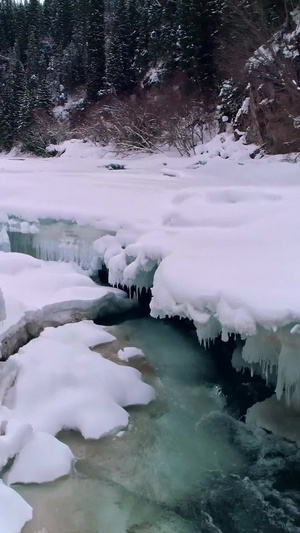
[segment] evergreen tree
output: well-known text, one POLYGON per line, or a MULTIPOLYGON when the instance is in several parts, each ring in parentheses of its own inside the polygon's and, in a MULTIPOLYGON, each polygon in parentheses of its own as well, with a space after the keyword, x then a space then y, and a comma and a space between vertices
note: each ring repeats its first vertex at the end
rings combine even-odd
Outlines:
POLYGON ((0 24, 1 30, 0 34, 1 42, 0 40, 1 47, 1 51, 6 52, 13 48, 15 42, 16 34, 15 13, 16 15, 15 6, 13 0, 3 0, 0 4, 0 24))
POLYGON ((99 96, 99 92, 103 89, 104 85, 105 69, 105 36, 104 13, 104 0, 89 0, 88 22, 87 35, 87 94, 88 100, 93 101, 98 100, 99 96))
POLYGON ((177 13, 178 21, 178 28, 177 32, 179 48, 178 59, 178 68, 187 74, 188 78, 194 83, 201 82, 201 84, 212 84, 214 71, 213 58, 214 42, 212 22, 210 17, 210 13, 205 0, 179 0, 179 4, 177 13))
POLYGON ((9 58, 5 72, 2 73, 2 82, 0 90, 0 134, 1 144, 3 148, 8 149, 12 147, 14 138, 19 126, 19 110, 25 89, 25 79, 23 66, 19 58, 18 49, 15 47, 9 58))
POLYGON ((137 33, 134 24, 134 20, 136 16, 135 3, 131 0, 116 0, 114 7, 114 15, 112 27, 112 32, 107 62, 107 70, 106 79, 109 90, 117 94, 130 93, 136 85, 136 81, 134 64, 137 41, 137 33))

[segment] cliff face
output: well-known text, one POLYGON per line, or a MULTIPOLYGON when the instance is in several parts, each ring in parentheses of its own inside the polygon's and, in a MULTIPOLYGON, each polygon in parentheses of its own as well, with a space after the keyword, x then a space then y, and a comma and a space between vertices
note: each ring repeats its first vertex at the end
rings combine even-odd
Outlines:
POLYGON ((300 151, 300 8, 292 13, 291 21, 265 45, 260 47, 246 65, 248 82, 245 101, 235 117, 235 125, 237 132, 244 132, 247 142, 253 142, 263 146, 268 153, 287 153, 300 151))

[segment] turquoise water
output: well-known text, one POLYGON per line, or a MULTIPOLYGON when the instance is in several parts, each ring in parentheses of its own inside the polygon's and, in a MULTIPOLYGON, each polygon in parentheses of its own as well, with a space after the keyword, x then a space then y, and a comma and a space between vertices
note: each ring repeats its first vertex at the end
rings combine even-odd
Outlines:
POLYGON ((295 445, 258 430, 254 432, 226 413, 226 401, 218 384, 219 369, 215 367, 214 359, 198 343, 193 334, 166 323, 147 318, 134 320, 108 328, 119 340, 99 348, 105 357, 115 360, 118 349, 127 346, 137 346, 145 352, 146 359, 133 364, 142 372, 144 380, 156 387, 157 399, 147 407, 134 407, 129 410, 131 416, 129 428, 119 436, 105 438, 98 441, 86 441, 75 432, 62 432, 59 437, 70 446, 77 459, 73 472, 70 476, 49 484, 15 487, 34 508, 34 520, 24 527, 24 533, 180 533, 188 532, 214 533, 261 533, 299 532, 297 489, 297 467, 290 464, 299 464, 299 451, 295 445))

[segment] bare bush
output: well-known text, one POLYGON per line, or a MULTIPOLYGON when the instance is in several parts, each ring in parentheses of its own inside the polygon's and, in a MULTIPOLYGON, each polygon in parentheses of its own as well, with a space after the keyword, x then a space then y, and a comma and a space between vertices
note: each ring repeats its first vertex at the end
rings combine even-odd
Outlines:
POLYGON ((46 155, 46 149, 51 144, 59 144, 72 136, 69 127, 68 122, 63 122, 59 121, 50 113, 42 109, 36 109, 33 113, 33 118, 31 124, 19 134, 18 143, 19 141, 22 151, 29 152, 42 156, 46 155))
POLYGON ((133 151, 141 151, 149 153, 159 152, 165 147, 175 147, 181 155, 191 155, 194 151, 197 144, 203 142, 205 133, 213 119, 212 106, 205 105, 203 99, 195 95, 193 98, 182 94, 175 87, 163 90, 155 90, 149 93, 142 91, 139 96, 120 99, 115 98, 93 107, 82 122, 75 129, 79 137, 83 136, 105 145, 113 143, 118 151, 122 153, 133 151))

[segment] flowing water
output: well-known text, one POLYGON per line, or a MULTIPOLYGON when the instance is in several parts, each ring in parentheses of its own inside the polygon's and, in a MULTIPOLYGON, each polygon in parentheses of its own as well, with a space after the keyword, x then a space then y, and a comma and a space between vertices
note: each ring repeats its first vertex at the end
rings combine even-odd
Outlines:
POLYGON ((62 432, 59 437, 70 446, 77 459, 72 474, 53 483, 15 487, 34 508, 34 519, 23 528, 24 533, 182 533, 186 532, 213 533, 279 533, 300 531, 299 499, 300 477, 300 454, 297 445, 258 430, 252 430, 230 416, 226 410, 226 400, 219 385, 221 381, 218 368, 210 354, 200 347, 192 333, 163 322, 148 318, 133 320, 108 328, 117 338, 115 342, 98 348, 104 356, 116 361, 117 349, 126 346, 138 346, 144 351, 147 359, 134 362, 146 381, 156 387, 157 399, 147 407, 129 408, 131 417, 129 427, 117 436, 104 438, 98 441, 86 441, 75 432, 62 432))

